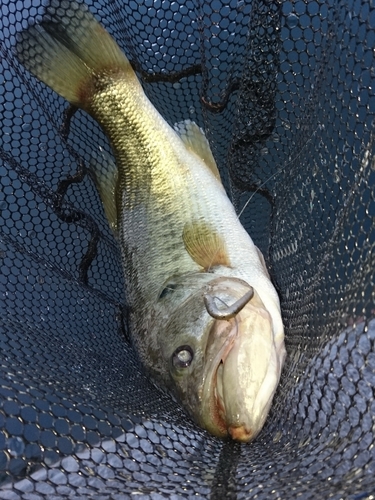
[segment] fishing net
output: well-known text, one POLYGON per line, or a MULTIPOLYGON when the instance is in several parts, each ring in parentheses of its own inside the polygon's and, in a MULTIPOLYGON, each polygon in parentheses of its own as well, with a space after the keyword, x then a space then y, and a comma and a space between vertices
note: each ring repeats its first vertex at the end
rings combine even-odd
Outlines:
POLYGON ((112 155, 107 141, 97 124, 32 77, 14 58, 15 35, 33 21, 39 22, 44 11, 41 0, 1 0, 1 49, 0 94, 1 132, 0 247, 0 498, 36 500, 41 498, 150 499, 332 498, 371 499, 375 491, 375 343, 374 300, 375 234, 374 89, 375 3, 363 0, 220 1, 188 0, 87 0, 92 12, 115 38, 133 64, 149 98, 170 124, 189 118, 204 127, 227 188, 246 228, 262 251, 281 299, 286 332, 287 360, 269 418, 256 442, 246 445, 218 439, 197 428, 173 399, 152 384, 140 367, 128 341, 119 250, 109 228, 89 169, 92 162, 106 162, 112 155))

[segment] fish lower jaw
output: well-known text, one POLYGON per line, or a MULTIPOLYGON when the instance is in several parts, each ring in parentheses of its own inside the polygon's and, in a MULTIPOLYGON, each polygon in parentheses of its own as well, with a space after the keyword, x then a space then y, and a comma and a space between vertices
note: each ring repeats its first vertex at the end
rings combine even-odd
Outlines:
POLYGON ((229 435, 234 440, 241 442, 250 442, 255 436, 252 428, 250 428, 244 424, 234 423, 234 424, 227 421, 225 405, 223 394, 222 381, 223 365, 223 361, 221 361, 216 372, 216 381, 213 393, 213 411, 212 413, 213 419, 218 429, 223 437, 229 435))
POLYGON ((224 362, 221 360, 216 371, 216 378, 214 390, 214 400, 215 410, 213 413, 214 418, 218 426, 222 430, 223 436, 229 436, 234 440, 245 443, 253 440, 259 432, 259 429, 251 425, 247 425, 241 421, 240 415, 238 415, 234 422, 229 419, 226 411, 224 394, 223 391, 223 376, 224 362))

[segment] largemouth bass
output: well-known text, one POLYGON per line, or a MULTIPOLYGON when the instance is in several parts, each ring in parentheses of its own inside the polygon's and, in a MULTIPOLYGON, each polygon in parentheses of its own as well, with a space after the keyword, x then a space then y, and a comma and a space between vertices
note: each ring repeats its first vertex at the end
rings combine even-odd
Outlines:
POLYGON ((264 425, 279 379, 285 356, 284 335, 278 296, 270 280, 263 257, 241 224, 220 180, 220 175, 204 134, 196 124, 187 120, 172 128, 149 101, 128 60, 106 30, 99 24, 86 5, 71 1, 52 0, 41 23, 29 27, 18 35, 16 50, 19 61, 34 75, 74 105, 84 110, 98 122, 110 141, 117 166, 107 166, 105 174, 96 168, 97 184, 107 217, 121 247, 131 339, 144 366, 157 382, 170 390, 199 425, 215 435, 246 442, 255 438, 264 425))

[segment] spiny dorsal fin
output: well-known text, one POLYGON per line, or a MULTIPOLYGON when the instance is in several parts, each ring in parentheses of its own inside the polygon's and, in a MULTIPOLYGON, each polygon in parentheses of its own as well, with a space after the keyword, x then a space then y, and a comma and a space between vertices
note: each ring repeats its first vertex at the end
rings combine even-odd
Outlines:
POLYGON ((174 125, 174 129, 178 134, 188 150, 195 154, 200 158, 201 158, 217 179, 221 182, 221 177, 207 139, 201 128, 194 122, 187 119, 174 125))
POLYGON ((182 236, 185 247, 190 256, 195 262, 206 270, 218 265, 221 265, 230 267, 230 261, 227 252, 225 242, 217 231, 204 221, 196 221, 185 225, 182 236))

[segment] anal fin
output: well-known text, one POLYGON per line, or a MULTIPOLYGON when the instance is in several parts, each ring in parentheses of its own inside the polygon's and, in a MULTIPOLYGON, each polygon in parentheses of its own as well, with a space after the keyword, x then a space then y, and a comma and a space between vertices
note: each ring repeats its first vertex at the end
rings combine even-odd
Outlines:
POLYGON ((116 190, 118 175, 117 167, 114 161, 110 155, 103 151, 100 158, 96 155, 92 155, 90 162, 91 171, 102 202, 107 219, 112 230, 115 234, 117 233, 118 219, 116 200, 116 190))

